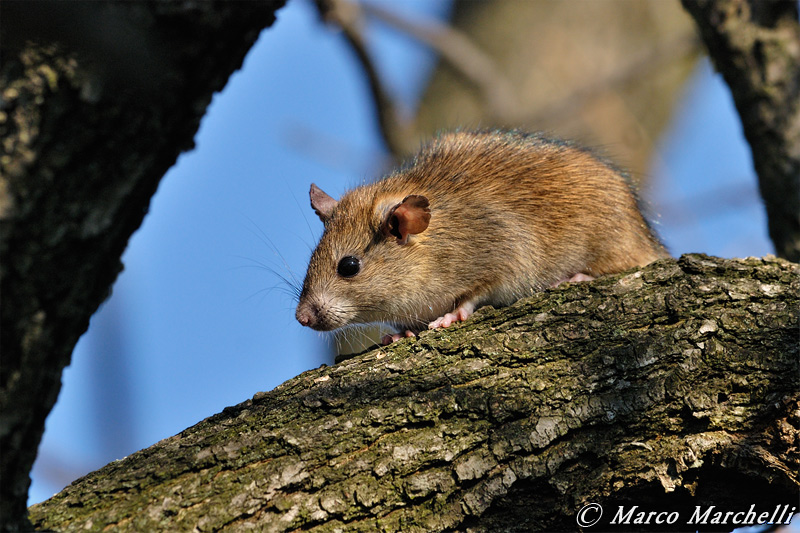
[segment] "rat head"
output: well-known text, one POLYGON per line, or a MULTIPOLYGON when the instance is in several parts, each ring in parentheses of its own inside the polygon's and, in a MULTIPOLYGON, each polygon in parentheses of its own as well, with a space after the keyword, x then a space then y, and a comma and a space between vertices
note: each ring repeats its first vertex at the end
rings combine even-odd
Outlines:
POLYGON ((312 183, 310 191, 311 206, 325 225, 324 232, 311 258, 295 316, 302 325, 324 332, 349 325, 383 321, 409 325, 422 322, 404 295, 420 290, 418 279, 425 279, 425 233, 431 218, 428 200, 425 196, 369 185, 352 190, 337 201, 312 183))

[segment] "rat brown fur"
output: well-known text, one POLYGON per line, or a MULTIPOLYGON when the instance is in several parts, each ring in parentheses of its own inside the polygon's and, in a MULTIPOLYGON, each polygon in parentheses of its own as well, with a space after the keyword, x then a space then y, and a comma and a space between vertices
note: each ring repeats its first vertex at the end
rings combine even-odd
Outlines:
POLYGON ((330 330, 353 324, 384 322, 393 324, 408 336, 427 327, 446 327, 456 320, 464 320, 480 305, 503 306, 564 281, 589 279, 643 265, 668 255, 641 214, 635 195, 623 172, 584 148, 532 134, 516 132, 458 132, 442 135, 423 149, 407 166, 374 183, 354 188, 336 201, 312 184, 311 204, 324 223, 324 232, 311 258, 296 313, 299 323, 320 330, 330 330))

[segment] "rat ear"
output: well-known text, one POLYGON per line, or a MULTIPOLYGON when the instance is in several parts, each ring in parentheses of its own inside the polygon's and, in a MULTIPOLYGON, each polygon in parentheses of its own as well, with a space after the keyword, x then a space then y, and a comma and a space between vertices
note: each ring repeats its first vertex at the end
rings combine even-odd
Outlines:
POLYGON ((417 195, 409 195, 391 209, 382 224, 381 228, 383 233, 388 236, 390 235, 396 237, 399 244, 407 244, 409 234, 418 234, 423 232, 428 226, 430 219, 429 201, 425 196, 417 195))
POLYGON ((330 217, 331 213, 336 206, 338 201, 328 195, 313 183, 312 182, 309 193, 311 206, 322 222, 325 223, 330 217))

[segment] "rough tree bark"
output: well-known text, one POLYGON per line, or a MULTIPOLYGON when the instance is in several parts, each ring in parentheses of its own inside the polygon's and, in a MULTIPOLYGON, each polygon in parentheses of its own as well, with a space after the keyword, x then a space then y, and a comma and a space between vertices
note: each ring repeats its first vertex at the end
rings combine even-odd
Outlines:
POLYGON ((764 2, 757 0, 683 0, 684 7, 694 17, 713 62, 731 89, 747 140, 751 147, 761 193, 767 210, 769 233, 779 255, 793 261, 800 261, 800 25, 797 1, 764 2))
MULTIPOLYGON (((155 445, 82 478, 55 497, 30 509, 35 526, 63 531, 101 530, 150 531, 308 530, 313 531, 523 531, 576 529, 576 513, 588 502, 598 502, 607 509, 597 529, 607 529, 617 505, 637 505, 645 511, 676 511, 681 519, 668 530, 732 529, 732 524, 687 525, 696 504, 724 511, 773 511, 777 505, 797 505, 800 434, 800 394, 798 390, 798 266, 777 258, 726 260, 696 255, 657 262, 642 270, 581 284, 566 284, 502 310, 485 309, 465 324, 373 350, 334 366, 312 370, 155 445)), ((657 529, 651 525, 631 525, 627 530, 657 529)))
POLYGON ((47 416, 58 396, 63 368, 69 364, 72 349, 122 267, 119 259, 132 232, 140 225, 160 179, 182 151, 188 149, 211 97, 237 68, 262 29, 270 25, 283 0, 242 3, 212 2, 19 2, 2 1, 2 66, 0 70, 0 140, 0 291, 2 295, 0 393, 0 530, 27 530, 25 517, 29 476, 47 416))

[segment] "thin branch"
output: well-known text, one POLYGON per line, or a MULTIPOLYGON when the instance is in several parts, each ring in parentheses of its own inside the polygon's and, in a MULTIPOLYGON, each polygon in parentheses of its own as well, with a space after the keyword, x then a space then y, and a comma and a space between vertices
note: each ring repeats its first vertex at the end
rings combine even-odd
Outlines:
POLYGON ((423 22, 410 20, 392 11, 376 5, 365 3, 358 6, 348 0, 339 0, 335 2, 349 9, 362 9, 364 14, 374 17, 415 38, 440 54, 441 58, 481 93, 486 104, 488 113, 495 121, 509 125, 516 124, 535 124, 552 123, 582 107, 603 94, 616 90, 657 69, 663 68, 665 63, 679 60, 698 53, 699 41, 691 36, 683 35, 660 46, 641 54, 631 62, 601 80, 594 80, 587 87, 572 92, 558 102, 532 114, 526 114, 517 97, 513 85, 497 67, 496 61, 482 50, 464 33, 445 24, 431 20, 423 22))
POLYGON ((363 32, 363 18, 360 6, 355 3, 344 0, 316 0, 315 2, 321 16, 326 22, 335 24, 340 27, 347 41, 352 48, 367 77, 372 95, 380 130, 387 147, 394 156, 399 158, 407 154, 412 147, 412 126, 401 119, 397 107, 385 87, 374 63, 368 51, 363 32))
POLYGON ((445 61, 480 91, 484 98, 490 115, 501 122, 510 123, 516 122, 519 116, 520 106, 512 84, 496 66, 494 59, 484 52, 463 33, 445 24, 431 20, 423 22, 412 21, 380 6, 364 3, 363 8, 364 12, 379 19, 401 31, 409 34, 438 52, 445 61))

